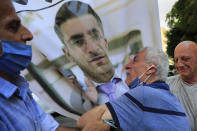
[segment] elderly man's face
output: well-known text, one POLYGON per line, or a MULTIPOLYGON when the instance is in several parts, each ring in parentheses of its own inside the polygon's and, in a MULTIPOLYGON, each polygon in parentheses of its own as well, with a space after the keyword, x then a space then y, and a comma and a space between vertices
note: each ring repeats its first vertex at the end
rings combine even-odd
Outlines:
POLYGON ((175 50, 174 54, 175 66, 178 72, 182 78, 183 80, 187 80, 192 79, 192 78, 197 76, 197 49, 196 47, 192 48, 191 46, 187 45, 179 45, 175 50))
MULTIPOLYGON (((134 60, 131 60, 129 64, 126 65, 127 75, 126 81, 127 85, 130 85, 132 81, 136 79, 136 77, 138 77, 147 70, 147 68, 148 64, 145 61, 145 56, 146 52, 147 51, 143 50, 141 51, 135 55, 136 56, 132 59, 134 60)), ((145 77, 141 78, 144 79, 144 78, 145 77)))
POLYGON ((106 53, 108 47, 106 39, 104 39, 103 34, 95 18, 91 15, 85 15, 74 18, 73 18, 63 23, 60 27, 60 28, 64 35, 64 40, 65 44, 67 44, 66 52, 67 56, 69 56, 85 73, 87 75, 93 80, 97 82, 104 82, 103 80, 99 80, 99 78, 102 78, 102 75, 107 72, 113 72, 113 67, 106 53))
MULTIPOLYGON (((33 37, 31 33, 22 25, 21 26, 20 20, 16 13, 14 8, 10 0, 2 0, 0 6, 0 40, 6 40, 13 41, 17 42, 24 43, 27 41, 32 39, 33 37)), ((1 54, 1 50, 0 51, 1 54)), ((0 48, 1 49, 1 46, 0 48)))

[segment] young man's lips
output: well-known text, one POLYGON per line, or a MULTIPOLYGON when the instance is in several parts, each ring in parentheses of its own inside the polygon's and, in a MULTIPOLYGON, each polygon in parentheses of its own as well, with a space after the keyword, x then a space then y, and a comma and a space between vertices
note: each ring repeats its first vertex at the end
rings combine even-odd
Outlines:
POLYGON ((93 58, 90 62, 98 61, 99 60, 105 57, 103 56, 100 56, 93 58))

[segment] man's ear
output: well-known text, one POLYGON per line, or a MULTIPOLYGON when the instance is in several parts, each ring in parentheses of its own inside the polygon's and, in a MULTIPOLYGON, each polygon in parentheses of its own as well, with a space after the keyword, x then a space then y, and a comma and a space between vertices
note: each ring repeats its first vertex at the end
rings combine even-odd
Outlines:
POLYGON ((66 57, 67 56, 69 60, 73 61, 73 60, 69 52, 67 47, 65 45, 64 47, 63 45, 62 50, 64 53, 65 55, 66 53, 66 57))
POLYGON ((157 66, 156 66, 153 64, 149 65, 149 67, 150 69, 145 73, 148 75, 153 74, 157 72, 157 66))

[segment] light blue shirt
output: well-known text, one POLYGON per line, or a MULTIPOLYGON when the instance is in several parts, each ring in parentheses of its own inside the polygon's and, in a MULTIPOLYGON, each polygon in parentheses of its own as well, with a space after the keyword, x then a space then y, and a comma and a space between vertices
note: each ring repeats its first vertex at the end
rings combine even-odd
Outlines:
POLYGON ((0 131, 55 131, 56 129, 59 125, 53 118, 53 117, 45 113, 40 106, 36 103, 31 94, 31 92, 29 89, 29 85, 26 80, 22 77, 19 76, 14 79, 15 83, 13 84, 0 77, 0 131))
POLYGON ((140 85, 130 90, 116 100, 108 102, 106 104, 112 115, 112 117, 115 122, 117 127, 124 131, 132 131, 130 130, 139 131, 190 131, 189 122, 179 102, 176 98, 169 90, 169 89, 168 85, 163 82, 158 82, 148 85, 140 85))

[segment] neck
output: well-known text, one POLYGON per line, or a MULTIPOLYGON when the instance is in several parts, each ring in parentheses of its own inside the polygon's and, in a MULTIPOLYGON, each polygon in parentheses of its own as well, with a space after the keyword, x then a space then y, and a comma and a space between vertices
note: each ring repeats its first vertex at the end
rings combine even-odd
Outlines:
POLYGON ((196 76, 192 78, 186 79, 187 78, 182 78, 181 76, 181 79, 189 84, 193 84, 197 83, 197 76, 196 76))
POLYGON ((162 80, 159 78, 161 77, 155 76, 153 76, 148 79, 150 80, 147 80, 146 84, 150 84, 156 81, 162 80))
POLYGON ((91 79, 97 83, 105 83, 110 81, 114 75, 114 70, 112 70, 114 69, 110 70, 104 73, 94 76, 86 74, 86 76, 87 76, 91 79))

